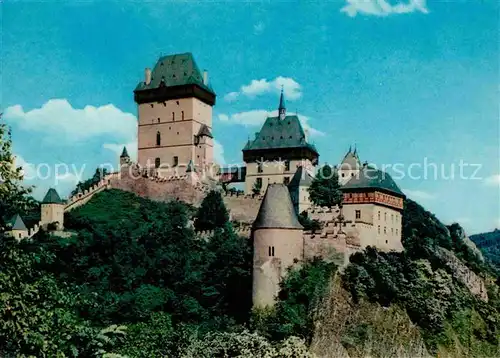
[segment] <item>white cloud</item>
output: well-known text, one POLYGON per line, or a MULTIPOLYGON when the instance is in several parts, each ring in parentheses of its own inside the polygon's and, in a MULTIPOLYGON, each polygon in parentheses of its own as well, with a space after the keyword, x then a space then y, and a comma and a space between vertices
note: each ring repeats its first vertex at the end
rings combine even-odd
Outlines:
POLYGON ((493 175, 486 178, 484 182, 486 185, 495 186, 500 186, 500 174, 495 174, 497 175, 493 175))
POLYGON ((224 96, 224 100, 228 102, 232 102, 236 100, 239 96, 239 92, 230 92, 224 96))
POLYGON ((403 189, 403 191, 405 194, 413 199, 420 200, 431 200, 436 198, 436 196, 435 195, 428 192, 423 191, 419 190, 403 189))
MULTIPOLYGON (((265 121, 267 117, 278 116, 278 111, 254 110, 249 111, 236 113, 230 115, 224 114, 219 114, 218 118, 221 122, 229 124, 236 124, 249 127, 257 126, 261 126, 265 121)), ((298 115, 300 121, 304 129, 308 135, 315 136, 323 136, 326 134, 312 127, 309 123, 310 119, 308 116, 298 115)))
POLYGON ((254 98, 261 95, 271 93, 279 94, 282 87, 284 92, 286 100, 296 100, 302 96, 301 88, 300 84, 291 78, 279 76, 269 82, 267 79, 252 80, 250 84, 241 86, 239 91, 227 93, 224 97, 225 100, 230 102, 235 100, 242 95, 250 98, 254 98))
POLYGON ((132 162, 137 162, 137 151, 138 145, 137 140, 126 143, 118 144, 107 143, 103 144, 102 148, 110 150, 115 153, 117 158, 121 155, 124 147, 126 147, 128 153, 132 162))
POLYGON ((34 109, 25 112, 21 105, 15 105, 7 108, 4 113, 4 117, 8 122, 15 123, 23 130, 38 132, 47 136, 46 142, 54 144, 65 144, 69 143, 82 142, 96 136, 106 136, 114 138, 123 139, 129 138, 131 133, 135 133, 137 124, 136 117, 132 114, 123 112, 111 104, 98 107, 88 105, 81 109, 73 108, 71 104, 65 99, 51 99, 39 108, 34 109))
POLYGON ((222 145, 219 141, 215 140, 214 141, 214 149, 213 147, 214 153, 214 160, 216 164, 222 165, 226 164, 226 162, 224 156, 224 149, 222 145))
POLYGON ((393 14, 404 14, 418 11, 427 14, 428 10, 426 4, 426 0, 400 0, 396 5, 392 5, 386 0, 346 0, 347 4, 340 10, 351 17, 355 17, 358 13, 361 14, 377 16, 387 16, 393 14))

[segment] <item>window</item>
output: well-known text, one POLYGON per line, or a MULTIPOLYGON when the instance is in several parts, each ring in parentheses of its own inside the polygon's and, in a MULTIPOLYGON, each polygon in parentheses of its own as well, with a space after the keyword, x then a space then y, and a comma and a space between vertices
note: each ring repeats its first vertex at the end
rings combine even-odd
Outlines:
POLYGON ((164 107, 166 107, 166 102, 163 102, 164 107))
POLYGON ((151 108, 155 107, 154 106, 154 104, 150 104, 151 108))
POLYGON ((159 168, 160 166, 160 158, 158 157, 156 158, 155 159, 155 168, 159 168))
POLYGON ((391 234, 394 235, 394 230, 395 229, 391 228, 391 234))
POLYGON ((262 178, 258 177, 260 178, 256 178, 256 180, 257 186, 262 187, 262 178))
POLYGON ((394 217, 392 213, 391 216, 391 222, 394 222, 394 217))
POLYGON ((181 119, 184 120, 184 111, 182 111, 181 114, 181 119))
POLYGON ((351 177, 354 177, 354 173, 351 173, 351 177))
POLYGON ((385 244, 388 244, 388 240, 384 241, 387 243, 385 244))
POLYGON ((380 230, 380 224, 378 227, 378 233, 379 235, 381 231, 380 230))
POLYGON ((343 173, 340 175, 343 177, 345 177, 345 174, 343 173))
POLYGON ((160 123, 160 118, 159 119, 158 117, 157 122, 160 123))
POLYGON ((23 238, 22 237, 22 233, 19 233, 19 239, 23 238))
POLYGON ((283 184, 288 185, 290 181, 290 178, 288 177, 284 177, 283 180, 283 184))
POLYGON ((262 162, 258 162, 258 166, 257 169, 258 173, 262 173, 263 171, 263 164, 262 162))
POLYGON ((356 209, 355 214, 356 219, 360 219, 361 217, 361 210, 357 210, 356 209))
POLYGON ((161 133, 158 131, 156 135, 156 145, 159 146, 161 145, 161 133))
POLYGON ((396 235, 398 235, 398 229, 396 229, 396 235))
POLYGON ((172 120, 175 121, 175 112, 172 112, 172 120))
POLYGON ((269 246, 268 249, 268 253, 270 257, 274 257, 275 256, 275 252, 274 248, 275 250, 274 246, 269 246))
POLYGON ((178 166, 178 156, 174 156, 173 159, 173 166, 176 167, 178 166))
POLYGON ((382 219, 381 218, 381 213, 382 212, 378 211, 378 220, 382 219))
POLYGON ((388 233, 387 232, 386 227, 384 227, 384 234, 388 233))
POLYGON ((384 213, 384 221, 387 221, 387 213, 384 213))
POLYGON ((289 160, 285 160, 285 171, 290 171, 290 162, 289 160))

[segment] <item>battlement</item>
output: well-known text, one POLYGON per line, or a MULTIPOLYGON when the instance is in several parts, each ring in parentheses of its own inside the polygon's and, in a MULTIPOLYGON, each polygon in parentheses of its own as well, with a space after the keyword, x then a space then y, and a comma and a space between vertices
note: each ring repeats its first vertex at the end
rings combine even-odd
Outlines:
POLYGON ((107 175, 99 182, 95 185, 88 189, 69 198, 64 209, 65 212, 72 210, 87 203, 94 195, 111 187, 111 179, 117 177, 118 173, 112 173, 107 175))
MULTIPOLYGON (((240 228, 235 228, 233 229, 236 235, 244 237, 250 238, 251 231, 251 227, 247 226, 240 228)), ((215 233, 215 231, 213 230, 210 230, 206 231, 199 231, 194 234, 199 238, 203 238, 204 239, 212 237, 215 233)))

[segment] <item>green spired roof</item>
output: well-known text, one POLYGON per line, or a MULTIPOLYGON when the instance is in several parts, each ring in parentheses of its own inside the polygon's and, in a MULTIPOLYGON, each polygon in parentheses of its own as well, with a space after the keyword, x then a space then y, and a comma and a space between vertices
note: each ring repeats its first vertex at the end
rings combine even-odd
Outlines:
POLYGON ((42 204, 63 204, 63 202, 60 197, 56 190, 54 188, 50 188, 44 198, 42 202, 42 204))
POLYGON ((182 86, 182 85, 195 84, 209 92, 214 94, 213 89, 203 83, 203 76, 196 63, 191 53, 184 53, 182 54, 177 54, 160 57, 151 74, 151 81, 148 86, 143 80, 136 86, 136 91, 139 91, 159 88, 162 83, 165 87, 182 86))
POLYGON ((17 214, 9 221, 10 227, 11 225, 11 230, 20 230, 27 231, 27 228, 24 222, 20 216, 21 215, 17 214))
POLYGON ((207 125, 203 124, 200 128, 200 129, 197 135, 200 136, 206 136, 212 138, 213 138, 213 136, 210 130, 207 125))
POLYGON ((348 191, 358 189, 377 189, 389 192, 396 195, 401 196, 405 196, 389 174, 387 173, 369 166, 365 166, 360 170, 358 175, 351 178, 341 189, 348 191))
POLYGON ((309 186, 312 184, 313 178, 309 173, 303 166, 299 166, 296 172, 288 185, 289 188, 293 188, 301 186, 309 186))
POLYGON ((261 204, 258 215, 253 225, 254 229, 272 228, 285 229, 303 229, 302 225, 299 222, 294 209, 287 186, 283 184, 269 184, 261 204))
POLYGON ((195 172, 196 172, 196 168, 195 168, 193 163, 192 160, 190 160, 186 169, 186 173, 195 172))
POLYGON ((124 147, 122 153, 120 157, 123 158, 128 158, 129 156, 128 152, 125 146, 124 147))
POLYGON ((281 120, 277 117, 268 117, 253 141, 249 140, 243 150, 245 151, 282 148, 306 148, 317 154, 317 150, 314 145, 307 142, 306 140, 305 133, 299 118, 295 115, 290 115, 281 120))

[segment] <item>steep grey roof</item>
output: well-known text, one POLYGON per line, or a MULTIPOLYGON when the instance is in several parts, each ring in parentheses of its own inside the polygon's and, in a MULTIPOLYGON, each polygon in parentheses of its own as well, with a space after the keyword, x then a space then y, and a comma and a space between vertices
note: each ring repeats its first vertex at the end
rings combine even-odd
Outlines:
POLYGON ((128 159, 129 155, 125 146, 124 147, 122 153, 120 157, 123 158, 127 157, 128 159))
POLYGON ((297 218, 289 193, 288 188, 283 184, 269 184, 259 210, 258 215, 253 225, 254 229, 272 228, 285 229, 303 229, 297 218))
POLYGON ((303 166, 299 166, 296 172, 288 185, 289 188, 303 186, 310 186, 313 180, 313 178, 309 173, 303 166))
POLYGON ((214 93, 211 87, 204 84, 202 74, 197 65, 191 53, 184 53, 165 56, 159 59, 151 73, 151 84, 146 84, 143 80, 138 84, 135 91, 139 91, 158 88, 162 85, 169 87, 180 86, 190 84, 195 84, 213 94, 214 93))
POLYGON ((346 154, 340 166, 341 169, 358 169, 362 166, 361 165, 356 149, 353 153, 350 148, 349 148, 349 150, 346 154))
POLYGON ((290 115, 281 120, 277 117, 268 117, 260 130, 256 135, 256 139, 248 141, 248 142, 243 150, 246 151, 266 149, 285 148, 306 148, 317 154, 318 153, 314 145, 307 142, 304 130, 297 115, 290 115))
POLYGON ((63 202, 60 197, 56 190, 54 188, 50 188, 44 198, 42 202, 44 204, 63 204, 63 202))
POLYGON ((213 138, 213 136, 210 130, 207 125, 203 124, 200 128, 200 129, 197 135, 200 136, 207 136, 211 138, 213 138))
POLYGON ((341 189, 348 191, 358 189, 378 189, 390 192, 399 196, 405 196, 389 174, 387 173, 369 166, 364 166, 360 171, 358 175, 351 178, 341 189))
POLYGON ((11 230, 22 230, 27 231, 27 228, 21 217, 17 214, 11 219, 9 223, 11 227, 11 230))

